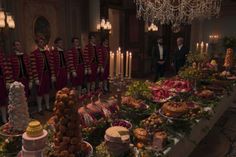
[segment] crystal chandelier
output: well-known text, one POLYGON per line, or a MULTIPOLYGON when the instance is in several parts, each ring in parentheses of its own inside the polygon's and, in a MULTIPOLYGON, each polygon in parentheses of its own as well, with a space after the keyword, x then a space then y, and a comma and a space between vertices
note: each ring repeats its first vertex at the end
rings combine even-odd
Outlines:
POLYGON ((195 19, 206 18, 210 18, 213 16, 218 16, 220 11, 221 5, 221 1, 223 0, 133 0, 136 4, 137 10, 137 16, 138 18, 142 18, 147 22, 151 22, 155 23, 159 22, 162 24, 171 24, 175 27, 180 26, 180 24, 189 24, 195 19))

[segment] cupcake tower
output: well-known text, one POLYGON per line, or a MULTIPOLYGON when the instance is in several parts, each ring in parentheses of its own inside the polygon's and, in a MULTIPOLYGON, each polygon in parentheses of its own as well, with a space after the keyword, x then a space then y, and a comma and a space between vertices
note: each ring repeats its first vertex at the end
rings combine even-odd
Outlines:
POLYGON ((30 118, 29 117, 27 100, 25 96, 24 86, 22 83, 18 82, 14 82, 10 85, 9 96, 9 107, 8 105, 9 122, 8 122, 11 132, 24 132, 27 127, 30 118))
POLYGON ((56 97, 54 112, 55 118, 54 116, 55 126, 56 132, 54 138, 55 151, 54 156, 59 157, 74 157, 79 156, 79 153, 81 153, 82 147, 82 141, 80 127, 79 119, 77 111, 77 95, 75 90, 70 90, 67 88, 65 88, 57 92, 56 97))

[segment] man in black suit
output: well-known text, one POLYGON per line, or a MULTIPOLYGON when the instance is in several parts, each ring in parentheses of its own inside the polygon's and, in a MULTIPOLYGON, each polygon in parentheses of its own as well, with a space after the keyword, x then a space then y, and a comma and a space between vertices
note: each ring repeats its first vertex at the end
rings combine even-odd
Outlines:
POLYGON ((167 59, 167 52, 163 44, 163 40, 162 38, 158 38, 157 42, 154 46, 152 50, 153 64, 154 66, 155 64, 155 77, 154 82, 155 82, 160 78, 158 77, 163 77, 164 75, 165 70, 165 66, 167 59))
POLYGON ((176 71, 176 74, 178 74, 178 72, 180 69, 180 68, 184 66, 186 62, 186 57, 189 52, 189 50, 185 47, 183 43, 184 41, 185 40, 181 37, 178 37, 177 40, 177 48, 174 55, 174 63, 176 71))

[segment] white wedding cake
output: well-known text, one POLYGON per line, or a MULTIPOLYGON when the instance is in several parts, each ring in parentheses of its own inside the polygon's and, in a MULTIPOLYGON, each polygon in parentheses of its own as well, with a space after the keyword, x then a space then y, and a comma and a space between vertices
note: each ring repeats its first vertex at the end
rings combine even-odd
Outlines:
POLYGON ((14 81, 10 86, 9 93, 9 104, 8 109, 9 119, 8 117, 9 122, 8 123, 12 131, 25 131, 25 130, 27 127, 30 119, 29 116, 27 99, 25 95, 24 86, 22 83, 14 81))

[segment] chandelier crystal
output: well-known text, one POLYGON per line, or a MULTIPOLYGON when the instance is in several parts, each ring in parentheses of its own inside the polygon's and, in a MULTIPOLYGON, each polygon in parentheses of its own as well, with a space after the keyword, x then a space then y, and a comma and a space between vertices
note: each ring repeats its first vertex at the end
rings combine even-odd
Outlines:
POLYGON ((218 16, 220 11, 221 5, 221 1, 223 0, 133 0, 136 4, 137 10, 137 16, 138 18, 142 18, 147 22, 155 23, 159 22, 162 24, 171 24, 176 26, 180 26, 182 24, 189 24, 195 19, 206 18, 210 18, 214 16, 218 16))

